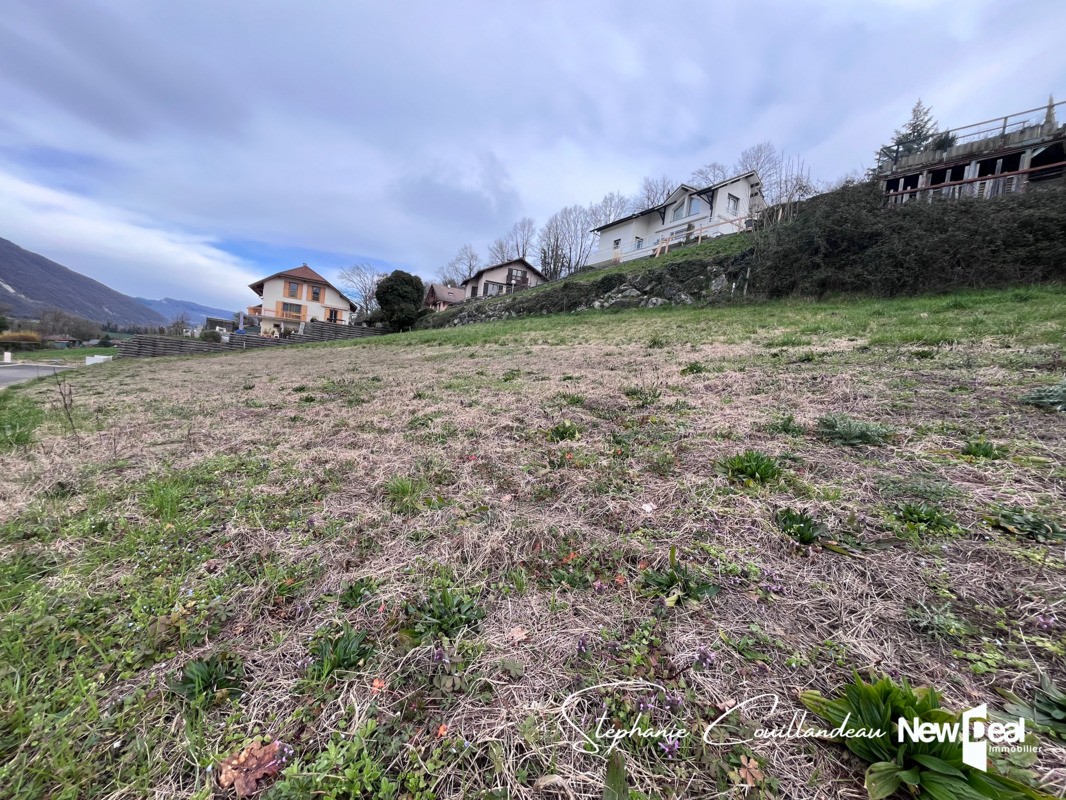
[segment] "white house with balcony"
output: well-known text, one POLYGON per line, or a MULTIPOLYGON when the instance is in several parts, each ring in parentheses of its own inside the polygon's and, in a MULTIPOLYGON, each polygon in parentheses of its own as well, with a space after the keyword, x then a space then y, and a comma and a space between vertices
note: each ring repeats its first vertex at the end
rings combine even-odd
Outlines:
POLYGON ((304 264, 299 267, 276 273, 249 286, 262 300, 261 304, 247 308, 249 314, 260 319, 263 334, 269 335, 275 332, 279 335, 287 331, 298 330, 301 324, 313 320, 343 324, 347 324, 358 309, 357 305, 311 268, 304 264))
POLYGON ((590 264, 618 263, 667 251, 673 245, 691 241, 695 242, 745 230, 751 226, 754 215, 764 208, 760 179, 756 171, 750 171, 704 188, 683 184, 673 191, 664 203, 593 229, 598 236, 598 248, 589 259, 590 264))

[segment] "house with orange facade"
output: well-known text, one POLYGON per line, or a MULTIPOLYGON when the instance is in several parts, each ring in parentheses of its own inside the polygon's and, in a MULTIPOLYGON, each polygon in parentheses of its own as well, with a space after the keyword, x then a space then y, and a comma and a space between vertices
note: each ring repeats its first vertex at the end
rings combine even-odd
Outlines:
POLYGON ((248 314, 259 319, 262 332, 268 335, 276 331, 279 335, 287 331, 299 330, 300 324, 314 320, 339 324, 348 324, 353 315, 357 313, 358 306, 314 270, 304 264, 299 267, 279 272, 254 283, 249 286, 261 299, 261 304, 248 307, 248 314))

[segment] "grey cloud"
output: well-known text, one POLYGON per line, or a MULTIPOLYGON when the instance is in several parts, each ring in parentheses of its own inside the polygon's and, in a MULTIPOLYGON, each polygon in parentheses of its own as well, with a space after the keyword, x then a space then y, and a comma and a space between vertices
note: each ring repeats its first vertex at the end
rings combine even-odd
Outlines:
POLYGON ((467 240, 483 247, 524 214, 541 221, 564 205, 591 202, 611 190, 634 191, 645 174, 686 175, 708 161, 732 162, 742 148, 767 138, 791 154, 805 155, 815 177, 831 178, 860 166, 922 95, 944 124, 962 124, 1041 102, 1048 91, 1066 91, 1066 53, 1054 44, 1066 11, 1056 0, 1031 0, 1024 14, 993 0, 963 0, 718 4, 679 1, 665 14, 641 2, 540 3, 533 7, 465 2, 411 4, 327 2, 297 5, 279 0, 191 0, 161 4, 102 0, 96 4, 13 2, 0 20, 0 106, 8 112, 0 127, 0 170, 55 188, 67 188, 162 229, 218 241, 255 241, 288 254, 299 248, 366 255, 429 273, 467 240))
POLYGON ((392 186, 390 192, 399 207, 405 209, 413 225, 425 225, 427 221, 444 235, 450 230, 458 229, 477 232, 477 238, 491 236, 502 227, 510 225, 523 209, 519 195, 511 183, 507 169, 495 155, 487 153, 478 157, 476 167, 469 176, 464 176, 451 169, 442 169, 401 178, 392 186))

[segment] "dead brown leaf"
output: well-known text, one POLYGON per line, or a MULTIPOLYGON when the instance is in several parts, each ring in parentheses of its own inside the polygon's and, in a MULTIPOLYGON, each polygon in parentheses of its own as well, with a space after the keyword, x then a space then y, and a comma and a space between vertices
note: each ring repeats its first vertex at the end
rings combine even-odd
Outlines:
POLYGON ((224 759, 219 766, 219 784, 221 788, 226 789, 232 786, 239 798, 251 797, 258 791, 260 782, 275 775, 282 769, 291 749, 278 740, 267 744, 254 742, 239 753, 224 759))

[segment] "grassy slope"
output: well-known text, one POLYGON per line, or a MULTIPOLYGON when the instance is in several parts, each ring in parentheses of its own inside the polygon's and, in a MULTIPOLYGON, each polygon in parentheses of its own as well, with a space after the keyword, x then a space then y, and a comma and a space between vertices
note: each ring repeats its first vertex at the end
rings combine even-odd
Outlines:
MULTIPOLYGON (((750 248, 750 239, 741 233, 716 238, 705 243, 676 248, 663 256, 643 258, 616 265, 592 268, 561 279, 523 290, 521 297, 560 291, 570 284, 592 282, 611 275, 634 275, 648 270, 661 269, 679 261, 695 259, 709 261, 720 256, 734 255, 750 248)), ((479 306, 486 305, 508 304, 512 296, 504 296, 476 300, 479 306)), ((463 307, 457 306, 438 314, 444 317, 456 316, 463 307)))
POLYGON ((593 310, 571 314, 540 316, 384 337, 373 340, 373 345, 389 345, 566 344, 578 342, 645 343, 649 337, 660 336, 675 344, 739 343, 754 342, 771 345, 777 336, 793 336, 796 344, 831 338, 861 339, 872 345, 935 345, 993 337, 1006 337, 1033 343, 1061 344, 1064 324, 1062 312, 1066 291, 1060 286, 1007 291, 978 291, 892 300, 851 299, 809 300, 783 300, 713 306, 667 306, 645 311, 605 313, 593 310))
MULTIPOLYGON (((1066 568, 1061 552, 987 528, 982 519, 1000 505, 1017 505, 1053 519, 1063 508, 1066 418, 1018 404, 1023 391, 1061 379, 1062 290, 1041 289, 880 302, 792 303, 557 316, 243 355, 119 362, 64 376, 74 395, 72 434, 54 381, 20 387, 7 402, 32 424, 28 400, 45 409, 34 443, 0 453, 0 782, 11 797, 208 796, 213 766, 257 735, 280 737, 295 748, 296 767, 273 796, 294 798, 343 786, 339 761, 380 786, 382 770, 408 797, 517 795, 551 774, 581 797, 600 796, 603 758, 575 753, 557 705, 579 686, 636 677, 662 682, 685 699, 676 721, 698 732, 669 760, 653 745, 626 748, 632 782, 649 795, 718 793, 736 785, 743 757, 759 759, 759 794, 793 798, 861 793, 861 770, 840 748, 811 742, 702 748, 698 715, 725 701, 772 691, 793 705, 796 687, 832 689, 854 670, 882 669, 943 688, 952 707, 998 702, 993 685, 1030 686, 1037 667, 1066 680, 1063 629, 1043 630, 1037 618, 1063 614, 1066 568), (699 579, 723 587, 714 600, 668 610, 647 585, 673 548, 699 579), (243 659, 243 694, 172 689, 183 667, 224 650, 243 659), (855 557, 796 550, 774 525, 774 512, 785 505, 812 512, 855 557), (811 433, 826 411, 889 425, 895 436, 882 447, 841 448, 811 433), (326 678, 320 637, 345 621, 364 633, 373 650, 357 652, 350 668, 326 678), (769 485, 746 485, 725 475, 720 462, 747 449, 765 451, 784 468, 769 485), (963 456, 963 445, 980 434, 1006 449, 1003 459, 963 456), (922 502, 952 519, 947 525, 913 521, 922 502), (365 732, 365 760, 357 766, 350 734, 365 732), (705 669, 693 666, 702 648, 713 655, 705 669)), ((630 724, 638 696, 613 697, 615 718, 630 724)), ((1044 743, 1041 767, 1063 762, 1066 752, 1044 743)))

